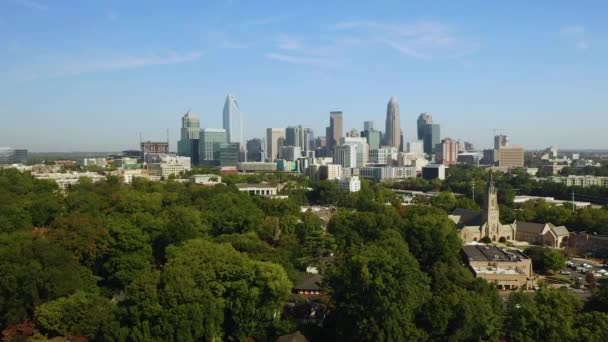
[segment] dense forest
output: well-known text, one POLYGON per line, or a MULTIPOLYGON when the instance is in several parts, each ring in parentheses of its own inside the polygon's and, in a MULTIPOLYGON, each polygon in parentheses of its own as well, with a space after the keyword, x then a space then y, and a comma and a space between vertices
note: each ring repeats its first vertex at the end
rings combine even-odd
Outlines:
MULTIPOLYGON (((608 290, 599 288, 587 304, 565 290, 542 289, 534 293, 515 293, 503 301, 494 287, 474 276, 462 263, 459 251, 462 244, 447 214, 452 206, 477 207, 477 201, 444 194, 426 203, 400 208, 397 196, 382 185, 363 182, 361 192, 347 193, 328 181, 309 185, 305 178, 279 174, 265 180, 286 183, 281 191, 289 199, 270 199, 239 192, 233 183, 243 181, 260 182, 259 176, 225 176, 226 185, 207 187, 173 181, 157 182, 135 179, 132 184, 123 184, 113 176, 94 184, 84 178, 65 196, 59 193, 55 184, 33 179, 29 174, 9 169, 0 170, 0 324, 5 341, 42 341, 58 335, 95 341, 274 341, 278 336, 300 330, 313 341, 494 341, 500 338, 516 341, 608 341, 608 290), (307 301, 292 294, 292 286, 307 266, 316 266, 323 275, 323 296, 314 300, 328 309, 322 325, 297 319, 286 310, 287 304, 307 301), (326 226, 313 212, 300 210, 305 204, 328 204, 338 207, 326 226)), ((466 180, 455 177, 439 186, 465 192, 466 180)), ((505 180, 512 188, 514 180, 505 180)))

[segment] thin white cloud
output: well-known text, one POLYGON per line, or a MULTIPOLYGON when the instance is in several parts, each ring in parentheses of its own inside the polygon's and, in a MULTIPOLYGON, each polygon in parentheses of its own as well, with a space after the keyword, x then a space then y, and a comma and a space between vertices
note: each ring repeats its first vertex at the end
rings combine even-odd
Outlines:
POLYGON ((572 25, 570 26, 565 26, 561 27, 559 32, 560 36, 565 37, 579 36, 585 33, 585 29, 583 26, 579 25, 572 25))
POLYGON ((559 33, 559 37, 569 42, 574 45, 577 49, 581 50, 585 50, 590 48, 590 42, 586 38, 586 30, 584 26, 580 25, 571 25, 567 26, 560 27, 559 33))
POLYGON ((100 60, 96 60, 80 62, 76 62, 56 69, 51 75, 55 77, 63 76, 78 75, 88 73, 102 72, 124 70, 162 65, 169 65, 190 62, 197 60, 202 56, 201 52, 196 51, 185 54, 170 53, 163 56, 159 55, 139 56, 125 56, 100 60))
POLYGON ((13 0, 14 3, 26 8, 39 11, 44 11, 48 10, 48 6, 42 3, 30 0, 13 0))
POLYGON ((364 37, 369 41, 382 44, 395 50, 406 56, 421 59, 428 59, 442 57, 451 57, 465 55, 471 53, 474 49, 474 45, 461 38, 457 37, 450 28, 443 24, 438 22, 425 20, 409 23, 389 24, 366 20, 361 20, 357 21, 345 21, 337 23, 334 28, 364 37))
POLYGON ((317 66, 324 67, 335 67, 335 62, 329 59, 319 57, 315 57, 295 55, 291 55, 279 53, 269 53, 265 56, 270 59, 293 64, 301 64, 317 66))

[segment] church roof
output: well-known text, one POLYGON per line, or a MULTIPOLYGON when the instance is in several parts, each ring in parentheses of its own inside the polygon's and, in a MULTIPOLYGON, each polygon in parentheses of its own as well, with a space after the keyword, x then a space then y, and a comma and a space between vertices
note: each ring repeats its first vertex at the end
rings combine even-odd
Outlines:
POLYGON ((542 223, 524 222, 518 222, 520 221, 516 222, 516 228, 518 232, 531 233, 536 234, 540 234, 543 230, 544 229, 546 224, 542 223))
POLYGON ((565 226, 560 226, 558 227, 554 227, 553 230, 557 236, 569 236, 569 232, 565 226))
POLYGON ((451 213, 450 217, 459 228, 466 226, 480 226, 483 224, 482 219, 482 212, 478 210, 473 210, 461 208, 456 208, 451 213))

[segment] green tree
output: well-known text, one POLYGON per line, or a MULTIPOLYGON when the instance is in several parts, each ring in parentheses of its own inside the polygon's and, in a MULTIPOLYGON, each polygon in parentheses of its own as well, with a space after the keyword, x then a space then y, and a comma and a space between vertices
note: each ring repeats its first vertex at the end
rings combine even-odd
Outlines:
POLYGON ((414 314, 429 296, 428 279, 419 269, 415 258, 409 253, 407 245, 396 232, 386 232, 381 240, 357 249, 352 249, 341 258, 335 266, 331 268, 325 279, 327 288, 335 308, 331 315, 330 323, 339 340, 378 341, 398 341, 413 340, 421 337, 422 333, 414 324, 414 314))
POLYGON ((37 305, 60 297, 69 295, 78 290, 88 291, 95 288, 96 279, 88 269, 77 264, 71 254, 42 236, 37 236, 29 232, 20 232, 11 234, 0 234, 0 268, 2 275, 0 281, 0 326, 6 326, 24 320, 32 318, 34 309, 37 305))
POLYGON ((526 249, 525 254, 529 256, 532 260, 532 265, 535 271, 540 272, 554 272, 565 267, 566 265, 566 258, 558 251, 545 247, 533 246, 526 249))
POLYGON ((36 308, 35 315, 35 320, 38 326, 45 332, 66 336, 81 335, 92 338, 102 330, 104 326, 115 320, 114 314, 116 307, 109 299, 100 296, 96 294, 78 291, 67 297, 62 297, 43 304, 36 308))

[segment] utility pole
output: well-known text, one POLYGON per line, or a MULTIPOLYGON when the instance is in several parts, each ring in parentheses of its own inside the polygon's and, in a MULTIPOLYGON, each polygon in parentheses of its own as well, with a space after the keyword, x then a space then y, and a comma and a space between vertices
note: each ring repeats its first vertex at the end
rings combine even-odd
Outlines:
POLYGON ((472 185, 472 198, 475 203, 475 181, 473 178, 472 185))
POLYGON ((572 190, 572 211, 575 212, 575 197, 574 190, 572 190))

